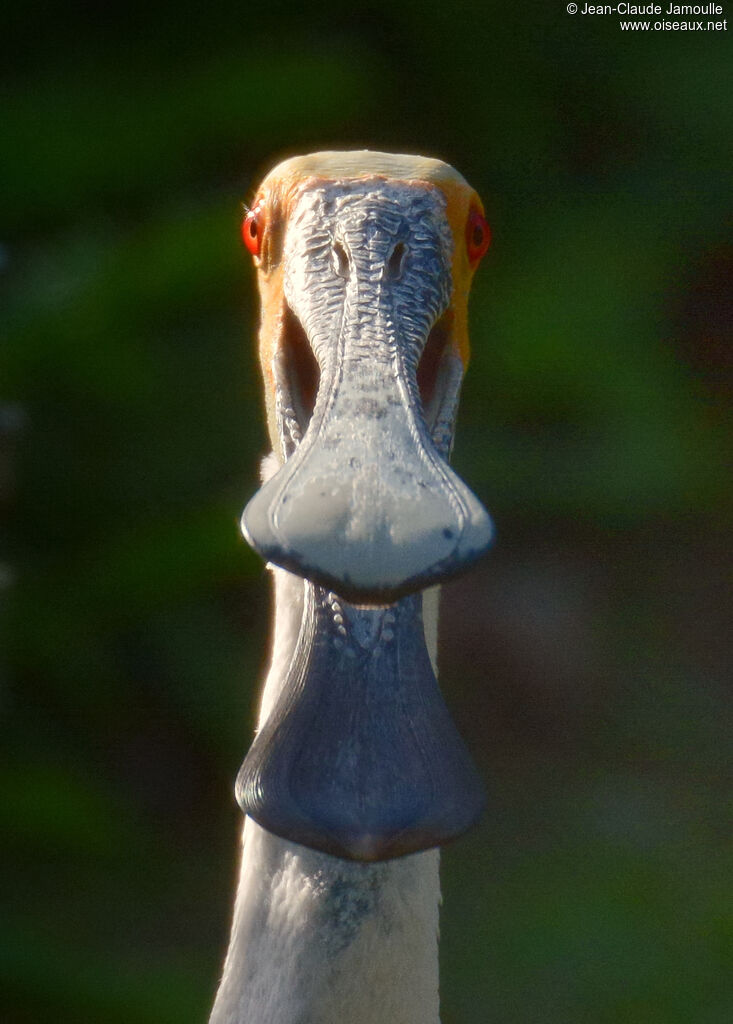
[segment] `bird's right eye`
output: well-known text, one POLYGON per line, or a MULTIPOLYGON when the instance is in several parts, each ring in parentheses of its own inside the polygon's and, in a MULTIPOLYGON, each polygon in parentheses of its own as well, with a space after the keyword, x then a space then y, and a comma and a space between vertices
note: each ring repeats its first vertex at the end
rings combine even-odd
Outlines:
POLYGON ((247 213, 242 224, 242 237, 245 245, 253 256, 259 256, 261 250, 262 238, 264 230, 264 214, 260 205, 258 204, 251 208, 247 213))

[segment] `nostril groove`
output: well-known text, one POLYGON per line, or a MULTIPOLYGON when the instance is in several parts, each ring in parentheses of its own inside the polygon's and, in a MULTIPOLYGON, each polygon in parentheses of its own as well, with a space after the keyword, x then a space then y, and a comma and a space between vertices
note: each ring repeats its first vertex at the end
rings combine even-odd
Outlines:
POLYGON ((394 279, 401 277, 404 267, 404 263, 407 251, 406 246, 400 241, 395 247, 389 259, 387 266, 387 277, 394 279))
POLYGON ((349 278, 349 258, 343 246, 340 242, 336 241, 333 245, 332 251, 333 257, 333 266, 337 275, 345 279, 349 278))

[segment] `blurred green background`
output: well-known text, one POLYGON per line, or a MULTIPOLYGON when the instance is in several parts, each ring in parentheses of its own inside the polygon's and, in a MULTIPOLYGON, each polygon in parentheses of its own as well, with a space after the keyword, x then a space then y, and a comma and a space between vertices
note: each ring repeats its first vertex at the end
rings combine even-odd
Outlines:
POLYGON ((239 242, 240 205, 278 158, 315 149, 368 147, 438 155, 457 166, 484 197, 495 240, 475 283, 472 308, 473 360, 464 390, 455 463, 498 522, 496 551, 472 576, 445 588, 441 682, 486 778, 490 802, 481 827, 443 854, 442 969, 443 1024, 725 1024, 733 1018, 730 990, 725 754, 730 738, 724 586, 731 531, 722 469, 731 438, 731 250, 726 231, 733 153, 730 34, 621 33, 615 17, 569 17, 563 3, 373 1, 370 5, 271 3, 52 3, 4 9, 0 137, 3 317, 0 347, 1 691, 0 1019, 6 1024, 193 1024, 206 1020, 226 947, 241 822, 231 790, 249 741, 269 629, 269 592, 263 568, 237 535, 238 513, 254 489, 265 438, 254 344, 256 305, 249 257, 239 242))

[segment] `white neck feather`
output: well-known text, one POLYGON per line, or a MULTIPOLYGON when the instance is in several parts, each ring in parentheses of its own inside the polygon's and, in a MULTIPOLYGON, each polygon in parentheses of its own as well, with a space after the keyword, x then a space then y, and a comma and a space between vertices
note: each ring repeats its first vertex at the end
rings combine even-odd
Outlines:
MULTIPOLYGON (((439 1024, 438 959, 439 853, 434 850, 375 864, 363 864, 332 857, 284 840, 245 820, 242 864, 229 949, 209 1024, 439 1024)), ((281 689, 299 631, 303 604, 303 580, 275 568, 275 631, 272 660, 262 698, 259 726, 265 721, 281 689)), ((434 668, 436 663, 438 592, 438 587, 424 594, 424 617, 427 645, 434 668)))

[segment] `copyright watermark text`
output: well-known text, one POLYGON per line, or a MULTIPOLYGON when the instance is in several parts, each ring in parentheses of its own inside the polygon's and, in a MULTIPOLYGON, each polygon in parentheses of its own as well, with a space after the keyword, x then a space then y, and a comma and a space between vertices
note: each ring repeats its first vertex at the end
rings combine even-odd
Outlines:
POLYGON ((716 3, 689 5, 671 3, 659 4, 638 4, 622 2, 612 5, 603 5, 571 2, 567 4, 566 10, 569 15, 594 16, 618 16, 621 30, 641 32, 656 31, 683 31, 714 32, 727 31, 727 17, 721 18, 724 13, 724 5, 716 3), (619 20, 629 16, 635 20, 619 20), (703 20, 697 20, 701 15, 703 20))

